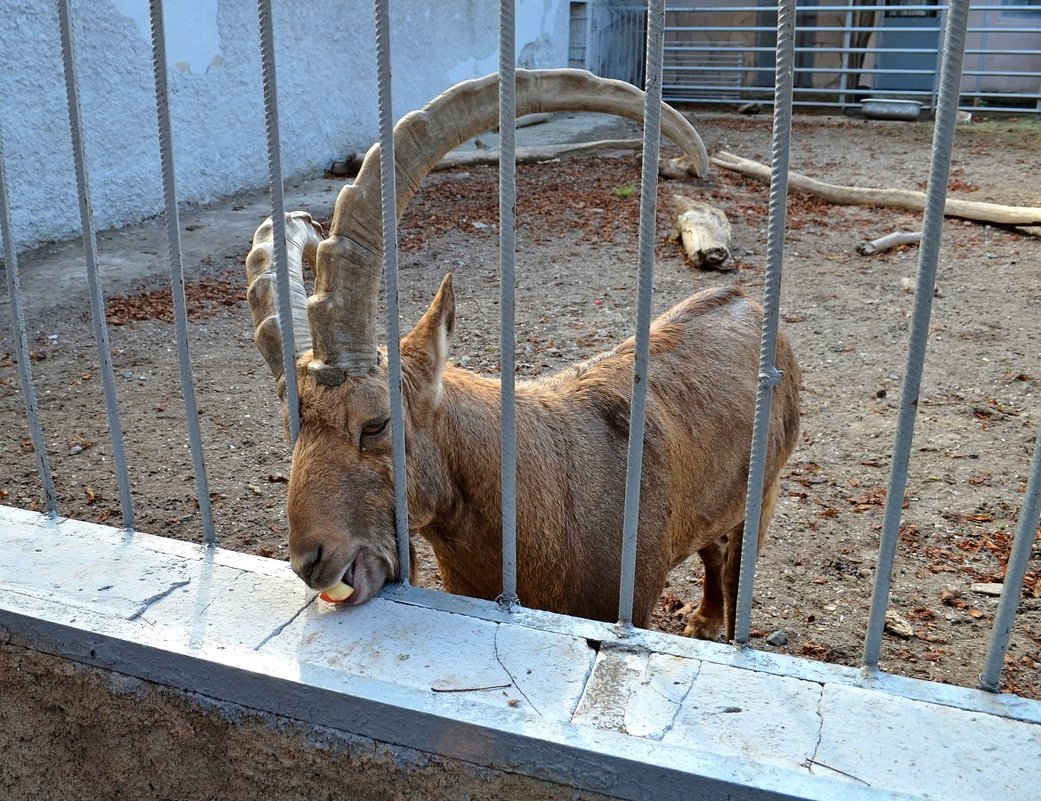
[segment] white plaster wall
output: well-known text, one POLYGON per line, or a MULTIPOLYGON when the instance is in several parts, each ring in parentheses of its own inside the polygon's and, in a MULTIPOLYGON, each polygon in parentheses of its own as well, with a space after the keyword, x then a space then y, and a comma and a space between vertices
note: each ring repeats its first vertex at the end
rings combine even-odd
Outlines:
MULTIPOLYGON (((268 184, 256 0, 168 0, 165 6, 176 176, 182 203, 208 203, 236 192, 268 184)), ((72 0, 73 29, 94 221, 99 230, 136 222, 163 211, 147 0, 72 0)), ((285 176, 317 171, 345 153, 366 149, 378 136, 375 70, 375 37, 371 0, 274 0, 278 95, 285 176)), ((80 229, 55 3, 38 0, 0 0, 0 118, 15 240, 20 247, 73 237, 80 229)), ((455 82, 496 71, 498 64, 498 4, 487 0, 426 0, 391 3, 394 109, 396 117, 422 105, 455 82)), ((517 0, 517 63, 528 68, 567 65, 568 3, 564 0, 517 0)))

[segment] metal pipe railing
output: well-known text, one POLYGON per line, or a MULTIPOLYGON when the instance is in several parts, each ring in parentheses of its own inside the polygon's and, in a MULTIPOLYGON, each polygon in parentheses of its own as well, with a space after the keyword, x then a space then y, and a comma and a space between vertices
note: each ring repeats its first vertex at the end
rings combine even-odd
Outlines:
POLYGON ((387 306, 387 342, 392 445, 392 467, 394 486, 395 529, 397 542, 401 584, 407 586, 411 580, 407 496, 407 484, 401 360, 397 243, 397 202, 393 108, 392 104, 389 0, 375 0, 376 54, 380 153, 382 241, 384 276, 387 306))
POLYGON ((272 212, 272 244, 276 275, 277 305, 278 321, 282 347, 285 397, 289 421, 291 442, 295 444, 299 430, 298 386, 295 359, 296 352, 292 310, 288 257, 286 242, 284 191, 281 151, 272 9, 271 0, 258 0, 258 13, 269 179, 269 190, 272 212))
MULTIPOLYGON (((911 444, 927 346, 933 284, 938 264, 947 181, 949 176, 969 9, 969 0, 954 0, 947 21, 915 299, 870 616, 865 637, 863 663, 867 671, 877 670, 907 483, 911 444)), ((752 434, 734 643, 748 645, 773 390, 781 376, 775 367, 793 111, 802 90, 794 86, 796 0, 780 0, 778 11, 769 214, 758 386, 752 434)), ((645 60, 645 118, 639 224, 637 310, 617 626, 622 637, 632 628, 650 356, 649 345, 664 58, 665 0, 651 0, 647 12, 645 60)), ((516 166, 515 1, 500 0, 499 161, 501 345, 503 584, 500 602, 509 610, 518 604, 516 523, 517 457, 515 362, 516 166)), ((409 543, 398 294, 396 177, 392 103, 389 0, 375 0, 377 83, 379 102, 382 240, 387 300, 388 361, 395 501, 395 524, 402 584, 409 583, 409 543)), ((192 378, 173 153, 162 0, 150 0, 152 55, 178 354, 206 543, 215 541, 192 378)), ((133 515, 107 337, 78 96, 69 2, 58 0, 58 14, 92 308, 126 529, 133 529, 133 515)), ((259 0, 258 5, 279 308, 291 416, 295 413, 295 371, 275 76, 274 36, 270 0, 259 0)), ((1041 436, 1039 432, 980 686, 997 691, 1041 511, 1041 436)), ((32 383, 0 129, 0 224, 19 374, 46 507, 51 517, 57 514, 56 496, 32 383)))
POLYGON ((15 360, 17 364, 20 384, 38 473, 40 479, 44 506, 51 518, 57 517, 58 509, 54 482, 43 434, 32 374, 24 314, 21 301, 21 292, 17 251, 11 217, 3 140, 3 125, 0 119, 0 237, 3 241, 3 252, 9 303, 10 307, 15 360))
POLYGON ((169 266, 180 377, 202 525, 203 541, 208 545, 216 545, 216 540, 207 480, 193 377, 191 354, 188 338, 187 312, 184 288, 184 276, 173 153, 172 125, 170 115, 163 7, 162 0, 150 0, 149 6, 151 23, 152 55, 155 85, 161 167, 165 203, 169 266))
POLYGON ((940 249, 944 212, 958 108, 958 94, 969 6, 969 0, 953 0, 946 30, 930 170, 923 221, 923 233, 919 254, 917 280, 908 346, 908 355, 900 402, 875 580, 863 655, 863 666, 869 670, 877 669, 907 480, 912 439, 926 351, 934 285, 940 249))
POLYGON ((128 530, 134 529, 134 511, 127 462, 115 388, 113 367, 106 318, 90 192, 86 151, 79 100, 70 9, 68 0, 58 0, 58 17, 68 110, 79 204, 82 237, 87 270, 90 303, 104 397, 119 493, 123 526, 128 530))
POLYGON ((505 608, 513 608, 518 601, 517 582, 516 479, 517 475, 516 430, 515 324, 516 186, 515 136, 516 124, 516 37, 515 0, 501 0, 499 18, 499 199, 500 259, 501 433, 502 551, 503 589, 499 601, 505 608))
POLYGON ((1029 480, 1021 507, 1015 536, 1003 583, 1001 596, 983 669, 980 675, 980 688, 997 692, 1000 687, 1000 674, 1009 646, 1011 635, 1027 569, 1041 517, 1041 429, 1036 438, 1029 480))
POLYGON ((773 390, 782 376, 775 365, 781 278, 783 266, 793 105, 795 21, 794 0, 778 0, 776 67, 771 173, 767 230, 767 260, 764 284, 764 315, 761 338, 758 382, 750 457, 734 640, 736 645, 747 645, 749 639, 751 608, 759 539, 770 416, 773 390))
POLYGON ((621 576, 619 595, 619 626, 624 630, 632 626, 641 478, 648 383, 649 343, 654 257, 658 165, 660 146, 664 27, 664 0, 651 0, 648 5, 647 22, 644 123, 639 229, 637 315, 628 455, 623 522, 621 576))

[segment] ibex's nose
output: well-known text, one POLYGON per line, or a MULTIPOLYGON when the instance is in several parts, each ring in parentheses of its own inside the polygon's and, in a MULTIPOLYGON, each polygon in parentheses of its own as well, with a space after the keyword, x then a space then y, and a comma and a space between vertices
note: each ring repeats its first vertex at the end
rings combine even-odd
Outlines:
POLYGON ((312 581, 318 569, 322 556, 323 546, 319 545, 314 548, 301 554, 295 554, 291 555, 290 563, 294 572, 310 586, 313 586, 312 581))

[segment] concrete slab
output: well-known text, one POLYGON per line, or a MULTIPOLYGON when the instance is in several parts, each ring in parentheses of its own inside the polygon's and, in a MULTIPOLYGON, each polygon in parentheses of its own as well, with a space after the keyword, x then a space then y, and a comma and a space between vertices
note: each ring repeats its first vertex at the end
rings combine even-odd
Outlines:
POLYGON ((237 569, 207 561, 193 562, 186 583, 149 605, 140 616, 145 623, 179 632, 185 645, 193 648, 208 643, 228 644, 256 649, 276 633, 315 599, 315 594, 301 582, 272 581, 271 577, 237 569), (258 624, 265 617, 268 625, 258 624), (258 616, 258 610, 263 610, 263 616, 258 616))
POLYGON ((826 686, 820 708, 822 722, 820 744, 813 758, 816 768, 840 772, 874 788, 918 792, 923 797, 947 801, 1041 797, 1041 727, 984 714, 908 700, 858 688, 826 686))
POLYGON ((702 666, 700 661, 662 654, 650 653, 620 647, 602 649, 598 655, 592 676, 573 719, 574 723, 660 740, 672 726, 676 715, 702 666))
POLYGON ((821 721, 818 709, 823 685, 794 677, 775 676, 749 671, 737 671, 720 665, 705 663, 685 698, 665 741, 744 757, 797 770, 808 766, 819 741, 821 721))
POLYGON ((0 554, 0 584, 9 591, 61 603, 68 607, 110 614, 129 620, 140 616, 151 603, 190 582, 187 561, 133 547, 124 538, 110 538, 105 541, 88 541, 68 536, 59 528, 40 527, 12 536, 0 554))
POLYGON ((401 604, 378 597, 359 607, 338 606, 318 601, 309 605, 261 649, 265 654, 289 656, 316 665, 377 679, 393 676, 395 682, 427 692, 464 695, 469 699, 506 709, 523 707, 565 721, 579 700, 594 654, 584 640, 487 621, 468 616, 401 604))

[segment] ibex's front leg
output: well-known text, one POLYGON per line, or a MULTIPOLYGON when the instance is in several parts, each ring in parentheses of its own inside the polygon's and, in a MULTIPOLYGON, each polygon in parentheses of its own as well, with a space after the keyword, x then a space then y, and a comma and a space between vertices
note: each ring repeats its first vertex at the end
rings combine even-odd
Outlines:
POLYGON ((725 536, 697 551, 704 565, 703 594, 699 606, 688 618, 683 634, 685 636, 714 641, 718 639, 724 620, 724 571, 726 559, 727 537, 725 536))

